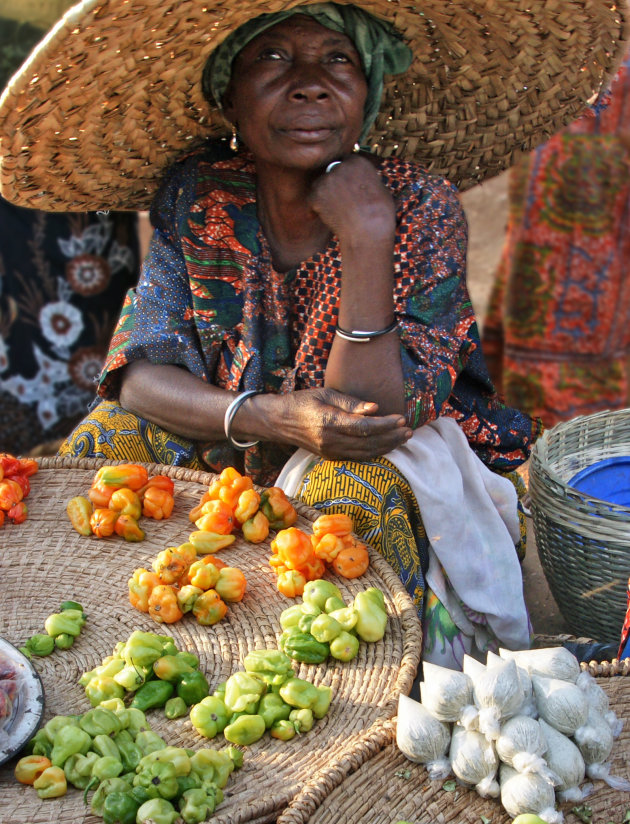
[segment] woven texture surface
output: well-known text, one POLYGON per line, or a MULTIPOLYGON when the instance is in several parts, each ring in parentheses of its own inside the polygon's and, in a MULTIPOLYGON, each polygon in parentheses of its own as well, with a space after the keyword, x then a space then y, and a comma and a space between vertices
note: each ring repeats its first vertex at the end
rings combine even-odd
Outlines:
MULTIPOLYGON (((241 538, 219 555, 226 562, 243 570, 249 585, 244 601, 229 605, 227 617, 212 627, 201 627, 189 616, 170 626, 160 625, 128 605, 127 581, 135 567, 149 567, 152 558, 165 547, 185 542, 192 528, 187 515, 214 476, 176 468, 148 466, 150 474, 164 473, 175 479, 175 510, 170 520, 159 522, 141 519, 148 537, 142 543, 127 543, 117 538, 85 538, 72 530, 65 513, 66 502, 75 495, 87 493, 99 461, 44 458, 32 481, 27 522, 19 526, 5 525, 1 535, 0 573, 3 595, 0 605, 0 626, 6 639, 20 647, 31 634, 42 631, 44 618, 68 598, 82 602, 89 620, 72 648, 34 661, 45 688, 45 721, 53 715, 86 712, 90 707, 77 678, 95 666, 135 629, 172 635, 178 646, 196 652, 212 688, 242 666, 241 661, 250 649, 275 648, 280 634, 279 613, 294 602, 277 593, 274 576, 268 565, 269 544, 250 545, 241 538)), ((389 616, 388 628, 382 642, 361 645, 357 658, 347 664, 294 665, 298 676, 333 688, 330 712, 307 734, 287 743, 265 737, 245 750, 245 766, 231 777, 225 799, 212 820, 218 824, 261 823, 273 820, 314 773, 326 770, 329 761, 354 745, 370 726, 395 715, 399 692, 409 693, 420 657, 421 629, 414 606, 393 570, 372 550, 369 572, 354 581, 332 577, 347 601, 366 586, 377 586, 384 592, 389 616)), ((98 822, 83 805, 81 792, 72 790, 56 802, 40 801, 32 790, 14 782, 11 761, 0 770, 1 824, 98 822)), ((160 709, 146 713, 153 728, 171 744, 195 748, 224 745, 222 735, 210 742, 195 733, 187 716, 168 722, 160 709)), ((315 511, 297 505, 299 516, 297 525, 309 533, 315 511)))
POLYGON ((602 459, 630 454, 630 409, 579 417, 548 430, 536 443, 530 461, 530 495, 535 537, 542 568, 556 602, 571 631, 606 643, 619 638, 627 606, 627 586, 630 575, 630 508, 609 504, 588 496, 569 486, 568 482, 576 473, 602 459))
MULTIPOLYGON (((477 824, 484 819, 496 824, 509 824, 512 819, 496 799, 482 799, 475 791, 458 786, 455 791, 443 790, 444 781, 431 781, 425 768, 410 761, 399 751, 395 743, 395 721, 390 720, 377 725, 364 735, 360 745, 337 759, 325 775, 310 781, 277 820, 277 824, 393 824, 398 821, 435 822, 442 824, 477 824)), ((630 714, 630 678, 599 678, 598 682, 609 696, 611 707, 626 723, 621 735, 615 742, 611 758, 611 774, 630 778, 630 761, 627 756, 630 746, 630 730, 627 720, 630 714)), ((595 781, 595 791, 585 801, 592 810, 592 822, 622 822, 629 806, 628 793, 613 790, 601 781, 595 781)), ((566 815, 575 804, 568 803, 561 806, 566 815)))
MULTIPOLYGON (((18 204, 50 211, 147 208, 161 170, 179 155, 194 148, 203 138, 227 133, 220 111, 209 108, 201 96, 200 81, 203 65, 215 46, 252 14, 252 5, 230 0, 84 0, 71 9, 8 87, 0 107, 0 188, 4 197, 18 204)), ((445 3, 441 0, 422 0, 421 9, 408 0, 364 0, 361 7, 392 22, 416 53, 412 68, 402 76, 387 78, 380 113, 368 142, 379 154, 415 159, 465 189, 510 166, 515 152, 530 150, 577 117, 587 102, 605 84, 624 53, 627 24, 625 6, 610 0, 470 0, 445 3)), ((256 3, 255 13, 272 12, 297 6, 302 0, 268 0, 256 3)))

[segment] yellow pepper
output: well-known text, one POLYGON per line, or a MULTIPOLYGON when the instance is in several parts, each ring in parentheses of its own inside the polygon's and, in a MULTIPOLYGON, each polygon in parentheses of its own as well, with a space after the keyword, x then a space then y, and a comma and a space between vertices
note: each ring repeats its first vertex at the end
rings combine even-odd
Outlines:
POLYGON ((220 571, 215 564, 206 564, 201 561, 197 561, 190 566, 187 572, 187 580, 190 584, 203 590, 208 590, 214 587, 220 575, 220 571))
POLYGON ((214 587, 219 595, 224 601, 231 602, 237 602, 242 600, 245 593, 247 584, 245 576, 240 569, 233 567, 226 567, 220 570, 214 587))
POLYGON ((151 593, 148 600, 148 610, 149 614, 156 622, 169 624, 178 621, 183 617, 183 613, 178 604, 176 589, 173 586, 160 584, 152 589, 151 593))
POLYGON ((180 580, 187 570, 189 565, 189 557, 180 553, 176 547, 168 547, 159 553, 153 560, 152 565, 162 584, 174 584, 180 580))
POLYGON ((67 790, 67 783, 64 770, 59 767, 49 766, 34 780, 33 785, 36 790, 39 797, 43 799, 60 797, 66 794, 67 790))
POLYGON ((145 536, 145 532, 141 528, 137 520, 130 515, 123 514, 119 514, 114 525, 114 530, 116 534, 122 537, 127 541, 132 542, 138 542, 144 540, 145 536))
POLYGON ((37 778, 49 767, 52 766, 50 759, 41 755, 30 755, 19 759, 14 770, 14 774, 17 781, 24 784, 32 785, 37 778))
POLYGON ((288 570, 279 574, 276 583, 278 591, 287 597, 294 598, 303 594, 306 579, 304 575, 296 570, 288 570))
POLYGON ((297 520, 297 512, 281 488, 277 487, 270 487, 265 489, 261 496, 260 508, 267 518, 272 529, 285 529, 293 525, 297 520))
POLYGON ((252 543, 260 543, 265 541, 269 534, 269 522, 266 516, 259 510, 253 517, 245 521, 241 527, 242 533, 245 539, 252 543))
POLYGON ((234 516, 239 524, 243 524, 254 516, 258 511, 260 503, 260 494, 253 489, 246 489, 240 493, 234 513, 234 516))
POLYGON ((139 495, 134 491, 128 488, 121 488, 114 491, 109 501, 108 507, 119 512, 121 514, 127 515, 138 521, 142 513, 142 506, 139 495))
POLYGON ((126 487, 132 490, 136 491, 147 485, 148 479, 148 473, 145 467, 137 464, 128 463, 103 467, 97 471, 95 480, 105 486, 116 488, 126 487))
POLYGON ((149 597, 153 589, 162 583, 155 572, 142 568, 137 568, 128 582, 129 594, 129 599, 132 606, 142 612, 147 613, 149 610, 149 597))
POLYGON ((83 496, 74 496, 68 503, 66 507, 66 511, 73 528, 81 535, 88 536, 92 534, 92 530, 90 521, 93 511, 92 503, 89 499, 83 496))
POLYGON ((192 608, 192 612, 199 624, 206 626, 215 624, 223 618, 227 612, 227 606, 225 603, 214 589, 210 589, 201 594, 195 601, 192 608))
POLYGON ((236 536, 232 534, 221 534, 201 529, 193 532, 189 536, 189 542, 193 545, 197 552, 202 555, 214 553, 230 545, 236 540, 236 536))
POLYGON ((230 534, 234 527, 235 521, 231 506, 222 501, 218 500, 216 501, 210 501, 203 505, 201 517, 194 522, 198 530, 202 530, 224 535, 230 534))

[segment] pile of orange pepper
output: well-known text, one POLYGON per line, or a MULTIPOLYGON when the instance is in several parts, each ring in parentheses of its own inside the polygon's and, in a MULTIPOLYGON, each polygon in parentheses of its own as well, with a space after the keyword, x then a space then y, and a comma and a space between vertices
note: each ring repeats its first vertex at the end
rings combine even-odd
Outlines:
POLYGON ((6 518, 16 524, 24 522, 27 516, 27 506, 24 500, 30 492, 30 483, 29 478, 38 471, 38 464, 36 460, 27 458, 19 458, 7 453, 0 453, 0 527, 4 524, 6 518))
POLYGON ((82 535, 103 538, 116 534, 128 541, 135 542, 143 540, 145 535, 138 522, 141 516, 158 520, 170 517, 174 506, 174 482, 165 475, 149 476, 146 468, 138 464, 121 464, 101 467, 95 475, 87 497, 77 495, 68 502, 66 510, 73 528, 82 535))
POLYGON ((158 554, 152 562, 152 570, 137 568, 128 582, 130 604, 141 612, 147 613, 158 623, 173 623, 179 620, 187 613, 191 613, 201 625, 212 625, 222 619, 227 612, 227 603, 241 601, 246 591, 246 580, 241 570, 227 565, 212 555, 198 556, 196 549, 189 541, 177 547, 168 547, 158 554))
POLYGON ((266 488, 260 493, 255 490, 251 478, 240 474, 234 467, 228 467, 211 483, 198 504, 188 516, 198 529, 189 536, 189 541, 194 544, 200 553, 213 553, 233 543, 235 539, 234 530, 240 529, 244 538, 251 543, 262 543, 268 536, 270 529, 278 530, 292 526, 297 520, 297 512, 283 490, 277 487, 266 488))
POLYGON ((277 589, 288 597, 302 596, 306 582, 322 578, 328 566, 341 576, 347 578, 354 578, 364 574, 369 565, 369 555, 365 545, 356 540, 352 533, 354 525, 352 519, 344 514, 323 514, 313 522, 313 535, 309 536, 298 528, 292 527, 279 531, 271 544, 272 554, 269 561, 270 565, 277 575, 277 589))

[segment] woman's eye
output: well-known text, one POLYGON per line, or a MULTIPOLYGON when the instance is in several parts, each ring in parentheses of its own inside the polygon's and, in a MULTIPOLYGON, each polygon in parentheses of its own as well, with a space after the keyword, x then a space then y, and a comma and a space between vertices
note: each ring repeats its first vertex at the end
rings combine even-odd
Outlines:
POLYGON ((351 62, 349 55, 342 52, 337 52, 330 55, 330 62, 339 62, 346 63, 351 62))
POLYGON ((277 49, 273 48, 267 48, 260 53, 258 57, 259 60, 281 60, 282 56, 281 52, 277 49))

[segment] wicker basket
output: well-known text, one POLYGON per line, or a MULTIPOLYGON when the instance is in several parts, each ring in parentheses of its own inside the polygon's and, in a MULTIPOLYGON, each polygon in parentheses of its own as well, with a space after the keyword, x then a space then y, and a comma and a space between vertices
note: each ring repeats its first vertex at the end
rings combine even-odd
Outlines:
POLYGON ((607 411, 561 423, 544 433, 535 445, 530 462, 530 495, 535 537, 542 568, 558 606, 571 631, 577 635, 585 635, 603 642, 611 642, 619 638, 626 610, 626 593, 630 570, 630 508, 612 504, 585 495, 568 485, 568 481, 579 471, 603 459, 630 454, 630 408, 613 412, 607 411))

